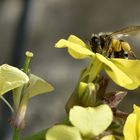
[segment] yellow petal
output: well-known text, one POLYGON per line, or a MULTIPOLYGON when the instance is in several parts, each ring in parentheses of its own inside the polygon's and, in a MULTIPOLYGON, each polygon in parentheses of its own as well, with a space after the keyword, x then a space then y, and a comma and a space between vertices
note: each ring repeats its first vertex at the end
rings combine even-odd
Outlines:
POLYGON ((0 67, 0 94, 2 95, 7 92, 13 89, 21 86, 28 82, 29 80, 28 76, 23 72, 17 68, 6 64, 5 64, 1 66, 0 67))
POLYGON ((70 35, 68 38, 68 41, 72 42, 76 44, 78 44, 85 48, 88 48, 88 46, 79 38, 74 35, 70 35))
POLYGON ((134 110, 135 115, 136 113, 136 120, 137 118, 136 122, 137 120, 136 125, 136 130, 137 128, 136 132, 137 130, 136 134, 137 132, 137 136, 140 140, 140 107, 139 107, 135 105, 133 106, 134 110))
POLYGON ((108 59, 107 59, 101 55, 96 53, 97 58, 103 63, 104 63, 104 69, 105 71, 116 84, 118 84, 118 85, 128 89, 134 89, 134 87, 128 85, 131 85, 133 82, 131 78, 124 72, 123 71, 121 68, 114 64, 117 64, 115 63, 114 63, 108 59))
POLYGON ((91 137, 96 136, 103 132, 103 131, 107 129, 107 127, 111 124, 113 117, 112 112, 109 106, 104 104, 96 107, 86 107, 86 108, 79 106, 74 106, 70 111, 70 113, 69 118, 71 122, 74 126, 78 128, 82 135, 86 137, 91 137))
POLYGON ((128 116, 124 126, 123 132, 124 134, 125 140, 137 140, 136 130, 136 126, 137 120, 136 114, 133 113, 128 116))
POLYGON ((82 40, 77 37, 73 35, 72 35, 67 39, 69 40, 62 39, 57 42, 55 46, 55 47, 60 48, 68 48, 68 51, 71 56, 77 59, 82 59, 87 58, 91 56, 94 56, 94 54, 87 46, 82 40))
POLYGON ((130 77, 129 78, 133 81, 129 86, 128 84, 129 88, 133 89, 137 88, 140 84, 140 60, 133 60, 119 59, 111 59, 111 63, 112 62, 126 74, 128 74, 126 75, 130 77))
POLYGON ((139 119, 140 121, 140 107, 139 107, 135 105, 132 107, 134 108, 134 112, 139 119))
POLYGON ((47 131, 46 136, 46 140, 82 140, 79 130, 75 127, 68 126, 64 125, 58 125, 54 126, 47 131))

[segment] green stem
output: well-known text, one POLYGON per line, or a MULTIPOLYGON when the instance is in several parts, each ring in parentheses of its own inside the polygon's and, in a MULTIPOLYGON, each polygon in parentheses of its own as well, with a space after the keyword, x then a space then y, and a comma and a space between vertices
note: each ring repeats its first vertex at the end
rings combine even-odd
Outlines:
MULTIPOLYGON (((14 92, 13 96, 14 102, 16 109, 17 110, 19 106, 21 101, 22 95, 23 94, 25 85, 20 87, 19 87, 13 90, 14 92)), ((28 51, 25 53, 26 59, 25 57, 25 61, 23 67, 23 72, 27 74, 28 76, 29 71, 29 67, 32 56, 33 58, 33 53, 28 51)))
POLYGON ((12 140, 19 140, 19 130, 16 128, 14 128, 13 136, 12 140))
POLYGON ((80 81, 85 81, 85 78, 86 80, 86 82, 89 82, 87 83, 92 82, 96 79, 96 78, 100 72, 102 68, 103 64, 103 63, 98 60, 99 59, 95 57, 93 58, 92 58, 90 63, 87 68, 83 71, 81 77, 80 76, 80 81), (86 79, 87 75, 88 77, 88 79, 86 79))
POLYGON ((97 76, 100 72, 102 68, 103 64, 104 63, 100 62, 97 58, 95 58, 92 65, 91 66, 89 76, 88 82, 93 82, 96 78, 97 76))
POLYGON ((1 95, 0 96, 0 97, 8 107, 9 107, 12 112, 14 112, 14 110, 8 101, 1 95))
POLYGON ((27 75, 28 73, 29 66, 32 56, 33 58, 33 53, 28 51, 26 53, 26 57, 24 65, 23 70, 27 75))
POLYGON ((22 85, 21 87, 19 87, 15 89, 13 89, 13 99, 15 110, 16 111, 17 111, 20 104, 21 98, 21 94, 23 87, 22 85))
POLYGON ((33 135, 26 138, 21 139, 24 140, 45 140, 46 133, 48 129, 49 128, 45 129, 41 131, 40 131, 37 133, 33 135))

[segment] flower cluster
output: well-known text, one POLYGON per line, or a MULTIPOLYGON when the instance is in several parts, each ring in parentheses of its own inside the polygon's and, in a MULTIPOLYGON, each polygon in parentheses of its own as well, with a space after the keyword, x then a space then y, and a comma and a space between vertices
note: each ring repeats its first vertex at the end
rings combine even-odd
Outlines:
MULTIPOLYGON (((108 92, 107 89, 110 78, 116 85, 129 90, 134 90, 140 86, 140 60, 131 60, 119 58, 114 58, 106 57, 101 53, 93 52, 91 48, 79 38, 71 34, 68 39, 62 39, 57 42, 55 46, 57 48, 67 48, 69 53, 73 58, 78 59, 89 59, 87 66, 81 71, 80 77, 76 86, 73 92, 67 102, 65 107, 67 114, 66 120, 62 124, 58 124, 53 126, 48 129, 28 138, 22 139, 25 140, 33 139, 36 140, 42 139, 51 140, 140 140, 140 107, 134 104, 134 111, 130 114, 126 112, 121 111, 118 107, 119 104, 128 93, 125 91, 118 91, 108 92), (102 74, 103 70, 106 74, 102 74)), ((49 92, 54 90, 53 86, 46 81, 36 75, 32 74, 29 66, 31 58, 33 57, 33 53, 29 52, 26 52, 26 57, 24 65, 22 70, 6 64, 0 66, 0 97, 9 107, 13 113, 13 116, 10 122, 14 129, 13 140, 19 140, 19 130, 24 128, 25 124, 25 118, 27 107, 28 101, 33 97, 40 94, 49 92), (3 96, 12 89, 13 101, 14 106, 13 108, 3 96)), ((129 29, 124 29, 127 31, 129 29)), ((132 51, 129 49, 130 53, 132 51)))
POLYGON ((92 139, 99 140, 123 140, 121 139, 130 140, 136 140, 140 139, 140 108, 134 104, 134 112, 129 115, 125 112, 120 111, 117 107, 118 105, 126 95, 127 93, 123 91, 106 92, 107 84, 108 86, 109 77, 113 82, 122 87, 129 90, 134 90, 140 86, 140 73, 139 75, 140 67, 140 60, 130 60, 118 58, 107 58, 102 55, 98 53, 94 53, 89 46, 80 39, 74 35, 70 35, 67 40, 63 39, 59 40, 56 44, 56 48, 67 48, 69 53, 73 58, 78 59, 85 59, 85 58, 89 59, 89 63, 86 68, 82 70, 78 83, 74 91, 68 101, 66 105, 66 111, 68 112, 69 118, 67 124, 60 125, 56 125, 52 127, 47 131, 46 136, 46 140, 88 140, 92 139), (103 71, 108 75, 108 79, 101 75, 101 71, 103 71))

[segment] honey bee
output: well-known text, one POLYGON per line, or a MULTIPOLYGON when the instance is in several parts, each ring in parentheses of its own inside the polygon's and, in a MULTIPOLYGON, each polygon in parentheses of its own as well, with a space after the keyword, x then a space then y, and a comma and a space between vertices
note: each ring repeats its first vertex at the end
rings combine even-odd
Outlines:
POLYGON ((92 34, 91 39, 89 42, 91 47, 92 51, 96 53, 99 53, 109 58, 113 57, 118 58, 128 58, 128 55, 130 55, 134 57, 136 57, 133 51, 132 51, 130 46, 128 42, 127 42, 120 38, 124 37, 131 36, 135 35, 140 32, 140 26, 128 26, 130 27, 123 28, 117 31, 110 33, 111 32, 107 33, 92 34))

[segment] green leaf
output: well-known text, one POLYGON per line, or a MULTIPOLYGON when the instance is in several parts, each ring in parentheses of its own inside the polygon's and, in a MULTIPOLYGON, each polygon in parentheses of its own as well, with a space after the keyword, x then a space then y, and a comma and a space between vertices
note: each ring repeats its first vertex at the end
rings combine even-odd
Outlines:
POLYGON ((2 95, 11 90, 21 86, 28 82, 29 80, 28 76, 23 72, 17 68, 9 65, 7 64, 3 64, 5 65, 1 65, 0 68, 0 94, 2 95))
POLYGON ((87 57, 93 56, 95 55, 82 40, 77 37, 73 35, 70 35, 68 39, 69 40, 62 39, 57 42, 55 46, 55 47, 60 48, 68 48, 68 51, 70 55, 76 59, 80 59, 89 58, 87 57))
POLYGON ((57 125, 55 126, 54 126, 48 130, 46 136, 46 140, 82 140, 80 133, 77 128, 64 125, 57 125))
POLYGON ((36 75, 31 74, 30 76, 30 80, 29 83, 30 83, 28 88, 27 88, 25 92, 27 93, 25 94, 28 94, 30 98, 32 97, 40 94, 49 92, 54 90, 53 86, 46 81, 42 79, 41 78, 36 76, 36 75))
POLYGON ((91 137, 96 136, 100 134, 105 130, 106 130, 111 123, 113 118, 113 115, 111 110, 109 106, 105 104, 97 107, 90 107, 84 108, 80 106, 74 106, 70 111, 69 119, 73 125, 74 126, 78 128, 81 133, 84 137, 91 137))

